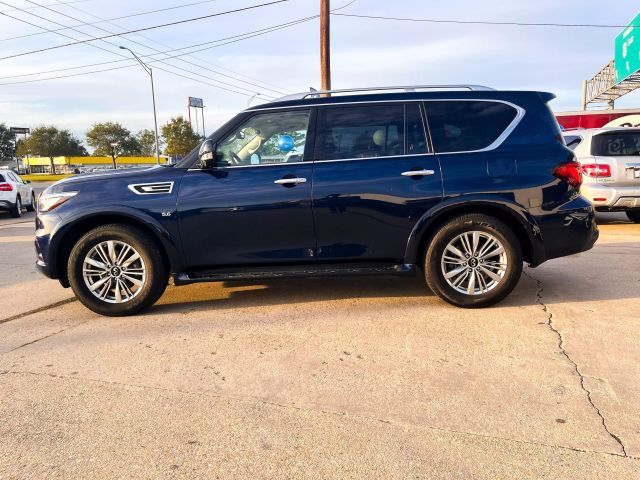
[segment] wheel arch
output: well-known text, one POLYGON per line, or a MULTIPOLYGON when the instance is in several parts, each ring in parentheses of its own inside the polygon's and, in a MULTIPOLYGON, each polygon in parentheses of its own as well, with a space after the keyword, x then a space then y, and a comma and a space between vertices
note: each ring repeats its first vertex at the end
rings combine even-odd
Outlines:
POLYGON ((409 238, 405 255, 405 263, 414 264, 419 264, 430 239, 440 227, 453 218, 467 214, 486 214, 499 219, 512 229, 521 246, 524 260, 533 266, 540 264, 544 259, 542 255, 541 241, 538 227, 534 219, 521 207, 501 199, 497 200, 479 199, 465 199, 461 198, 456 201, 445 203, 426 213, 416 224, 409 238))
POLYGON ((180 261, 178 250, 172 237, 162 226, 150 219, 142 219, 123 212, 108 212, 86 215, 69 223, 54 235, 55 241, 51 246, 54 260, 53 278, 58 278, 62 286, 69 287, 69 282, 67 271, 67 263, 72 249, 79 239, 86 233, 94 228, 102 225, 114 223, 137 227, 149 236, 157 245, 167 266, 171 271, 180 261))

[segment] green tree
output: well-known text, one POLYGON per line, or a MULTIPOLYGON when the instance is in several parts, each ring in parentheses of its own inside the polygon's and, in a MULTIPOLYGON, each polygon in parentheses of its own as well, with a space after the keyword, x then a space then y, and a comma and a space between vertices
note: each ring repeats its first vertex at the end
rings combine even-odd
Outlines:
MULTIPOLYGON (((155 148, 155 134, 153 130, 147 129, 143 129, 136 134, 136 138, 140 146, 140 151, 142 155, 147 156, 155 156, 156 153, 155 148)), ((160 153, 162 150, 163 143, 161 138, 159 138, 159 144, 160 153)))
POLYGON ((162 134, 166 143, 165 153, 169 155, 182 157, 186 155, 198 145, 201 140, 200 136, 193 131, 188 121, 182 115, 171 119, 168 123, 162 127, 162 134))
POLYGON ((55 175, 54 157, 61 156, 82 156, 87 155, 86 149, 82 146, 82 142, 78 139, 68 130, 61 130, 53 126, 41 126, 32 130, 30 135, 26 141, 20 141, 18 145, 18 153, 22 156, 28 154, 50 158, 51 170, 55 175))
POLYGON ((14 154, 14 137, 10 130, 4 123, 0 123, 0 160, 13 158, 14 154))
POLYGON ((100 156, 113 156, 115 147, 111 144, 117 144, 115 151, 118 155, 127 156, 141 155, 141 146, 135 136, 126 128, 117 122, 105 122, 103 123, 95 123, 86 134, 87 144, 94 149, 93 155, 100 156))

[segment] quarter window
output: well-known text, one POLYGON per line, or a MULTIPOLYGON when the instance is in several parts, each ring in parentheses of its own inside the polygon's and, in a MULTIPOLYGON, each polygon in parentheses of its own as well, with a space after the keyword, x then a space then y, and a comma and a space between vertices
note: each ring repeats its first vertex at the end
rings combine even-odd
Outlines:
POLYGON ((425 103, 430 130, 435 152, 461 152, 479 150, 488 147, 498 139, 516 117, 517 113, 516 109, 504 103, 483 101, 430 101, 425 103))
POLYGON ((568 146, 571 150, 575 150, 578 145, 582 142, 582 137, 573 135, 574 136, 568 135, 570 136, 564 136, 564 138, 567 148, 568 146))
POLYGON ((254 115, 237 128, 218 145, 217 154, 221 163, 230 166, 256 165, 290 163, 300 162, 304 160, 304 153, 310 114, 310 110, 295 110, 297 111, 267 113, 254 115))
POLYGON ((387 105, 351 106, 325 107, 320 109, 319 120, 319 138, 316 157, 320 160, 329 160, 359 158, 368 158, 398 156, 404 154, 404 105, 400 104, 387 105))

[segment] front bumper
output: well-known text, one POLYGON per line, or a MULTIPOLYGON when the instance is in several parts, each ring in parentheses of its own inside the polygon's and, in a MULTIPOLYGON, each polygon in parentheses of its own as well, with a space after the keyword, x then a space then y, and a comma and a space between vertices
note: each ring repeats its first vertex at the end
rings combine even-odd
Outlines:
POLYGON ((57 270, 57 266, 53 260, 54 256, 51 255, 51 242, 52 234, 60 222, 60 218, 54 214, 38 214, 36 218, 36 231, 34 244, 36 253, 36 266, 41 273, 50 278, 54 279, 58 279, 57 270))
POLYGON ((597 210, 610 211, 622 211, 632 209, 640 208, 640 185, 636 186, 618 186, 595 183, 584 183, 581 188, 582 194, 591 202, 597 210))

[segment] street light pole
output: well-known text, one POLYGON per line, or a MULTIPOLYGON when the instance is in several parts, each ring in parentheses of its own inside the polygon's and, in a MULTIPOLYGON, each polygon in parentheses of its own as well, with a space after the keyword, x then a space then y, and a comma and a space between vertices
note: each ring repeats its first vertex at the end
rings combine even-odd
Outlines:
POLYGON ((133 51, 126 47, 122 46, 118 48, 129 51, 138 62, 143 68, 150 77, 151 83, 151 88, 153 107, 154 122, 155 132, 155 147, 156 159, 158 166, 160 163, 159 144, 159 140, 157 118, 154 86, 153 73, 152 68, 145 64, 133 51))

